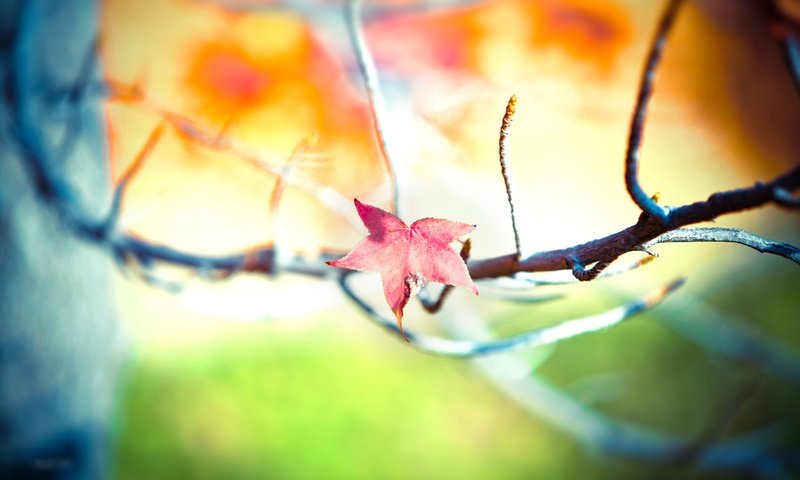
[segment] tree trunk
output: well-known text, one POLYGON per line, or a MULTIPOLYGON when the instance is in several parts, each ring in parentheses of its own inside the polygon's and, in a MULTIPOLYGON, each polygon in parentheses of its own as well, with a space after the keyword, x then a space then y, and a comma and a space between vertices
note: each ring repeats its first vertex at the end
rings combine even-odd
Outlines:
POLYGON ((76 109, 59 106, 55 92, 72 86, 97 34, 97 4, 92 0, 7 0, 0 3, 0 84, 3 88, 0 121, 0 478, 100 478, 106 475, 108 451, 108 427, 115 381, 123 349, 111 298, 111 265, 108 253, 76 237, 38 188, 14 139, 15 69, 13 51, 21 30, 32 25, 21 20, 24 9, 37 8, 39 15, 32 30, 35 55, 25 59, 32 74, 37 122, 49 144, 58 146, 68 122, 80 121, 74 149, 65 159, 54 154, 54 168, 76 188, 89 214, 98 215, 107 208, 109 195, 104 128, 97 96, 80 99, 76 109))

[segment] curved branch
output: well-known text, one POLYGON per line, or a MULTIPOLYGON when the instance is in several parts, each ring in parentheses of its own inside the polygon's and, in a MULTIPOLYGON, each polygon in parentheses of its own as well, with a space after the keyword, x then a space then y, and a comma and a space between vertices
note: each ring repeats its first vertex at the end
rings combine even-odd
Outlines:
POLYGON ((767 253, 783 257, 800 264, 800 249, 789 244, 775 241, 756 235, 740 229, 715 227, 698 227, 692 228, 677 229, 663 234, 644 245, 647 248, 659 243, 706 242, 724 242, 741 244, 752 248, 762 253, 767 253))
MULTIPOLYGON (((274 254, 257 245, 252 251, 229 256, 213 257, 202 256, 155 244, 130 234, 111 237, 104 221, 91 220, 82 205, 74 188, 65 181, 51 155, 49 144, 38 130, 29 100, 31 84, 23 58, 32 58, 24 37, 20 37, 13 53, 19 55, 22 67, 13 72, 15 109, 15 125, 14 136, 28 160, 26 164, 42 197, 53 204, 78 235, 91 240, 105 242, 118 254, 143 260, 147 255, 153 255, 152 260, 169 262, 187 266, 210 265, 224 273, 238 270, 267 272, 272 271, 274 254)), ((577 278, 584 280, 595 278, 605 267, 625 252, 644 250, 653 239, 673 229, 690 224, 710 220, 724 214, 735 212, 777 201, 800 187, 800 167, 796 167, 787 173, 767 183, 758 183, 752 187, 712 194, 707 200, 672 209, 668 226, 646 214, 642 214, 635 225, 603 238, 567 248, 536 253, 520 261, 512 254, 469 262, 468 268, 473 279, 494 278, 508 276, 521 272, 534 272, 570 269, 577 265, 595 265, 590 269, 576 267, 577 278)), ((162 117, 183 133, 211 148, 231 148, 244 159, 255 161, 252 156, 214 135, 208 137, 187 120, 161 110, 162 117)), ((321 263, 327 258, 311 259, 296 257, 290 261, 287 270, 314 275, 326 275, 331 271, 321 263)), ((319 199, 326 191, 319 187, 301 186, 316 192, 319 199)), ((141 92, 134 97, 142 101, 141 92)), ((296 177, 291 183, 298 184, 296 177)))
POLYGON ((383 162, 392 190, 391 204, 388 210, 396 216, 400 216, 399 209, 399 189, 395 166, 393 162, 393 148, 386 131, 381 125, 386 123, 387 111, 384 98, 381 92, 378 74, 370 51, 366 44, 361 25, 361 0, 347 0, 347 24, 349 34, 368 95, 369 103, 372 113, 374 130, 378 138, 383 162))
MULTIPOLYGON (((286 158, 274 159, 262 154, 248 145, 235 141, 225 133, 230 121, 219 131, 212 131, 207 127, 166 108, 148 98, 139 84, 125 84, 108 78, 106 82, 95 85, 98 92, 107 96, 109 100, 121 103, 133 103, 152 112, 173 128, 175 133, 181 138, 191 141, 193 145, 199 145, 212 151, 231 153, 240 159, 259 169, 277 177, 282 176, 286 158)), ((345 197, 334 189, 321 184, 295 170, 290 180, 284 179, 284 185, 295 187, 312 196, 324 206, 338 215, 356 229, 361 227, 360 222, 354 222, 351 212, 352 199, 345 197)), ((303 151, 296 160, 302 158, 304 167, 309 165, 308 159, 322 156, 303 151)), ((311 139, 312 134, 299 141, 301 142, 311 139)), ((290 156, 295 156, 299 152, 292 152, 290 156)))
MULTIPOLYGON (((544 286, 553 286, 568 285, 580 282, 574 275, 570 276, 560 276, 552 272, 546 273, 519 272, 510 277, 502 277, 494 279, 484 279, 492 283, 487 284, 492 288, 509 291, 515 291, 528 290, 544 286)), ((656 252, 647 251, 648 255, 627 263, 617 263, 606 269, 595 278, 600 279, 616 276, 639 268, 653 261, 657 256, 656 252)))
MULTIPOLYGON (((427 353, 456 357, 475 357, 552 344, 588 333, 599 331, 618 324, 635 315, 651 308, 683 284, 683 280, 679 279, 628 304, 598 314, 570 320, 554 326, 541 328, 508 338, 483 342, 478 341, 454 340, 423 335, 405 330, 406 339, 410 345, 427 353)), ((354 273, 344 270, 339 277, 339 285, 347 297, 351 300, 373 321, 385 329, 399 335, 400 331, 395 321, 385 318, 354 292, 346 280, 354 273)))
POLYGON ((640 217, 637 223, 625 229, 602 238, 567 248, 540 252, 527 257, 520 262, 516 262, 513 254, 472 261, 467 265, 472 279, 493 278, 505 276, 520 272, 535 272, 571 269, 576 260, 585 266, 598 262, 610 262, 627 252, 644 250, 650 241, 667 232, 686 225, 712 220, 723 215, 762 206, 775 201, 774 192, 777 187, 790 192, 800 189, 800 165, 767 183, 756 183, 753 187, 736 189, 712 194, 708 199, 672 209, 670 215, 671 222, 668 227, 644 212, 640 217))
POLYGON ((145 161, 159 141, 163 134, 165 124, 162 122, 153 130, 136 156, 121 177, 116 186, 113 193, 110 210, 105 221, 104 229, 107 236, 115 228, 118 223, 123 198, 129 183, 136 175, 143 165, 145 161))
POLYGON ((630 127, 625 163, 625 183, 629 194, 642 211, 657 219, 663 224, 669 224, 669 210, 658 205, 655 200, 645 193, 640 184, 638 178, 639 157, 647 111, 648 104, 652 95, 655 73, 661 58, 668 34, 671 28, 678 10, 683 0, 670 0, 661 19, 655 36, 652 43, 640 82, 639 92, 634 109, 630 127))
POLYGON ((522 252, 519 232, 517 226, 515 207, 513 199, 511 180, 511 171, 507 161, 509 148, 508 144, 509 130, 512 123, 516 108, 517 99, 516 95, 512 95, 508 101, 506 109, 502 120, 499 139, 499 161, 506 191, 515 243, 515 252, 517 260, 522 259, 522 252))
MULTIPOLYGON (((536 373, 510 378, 505 372, 529 371, 527 361, 510 354, 501 354, 493 356, 473 359, 482 373, 500 390, 517 403, 541 419, 592 449, 599 449, 607 454, 668 464, 693 463, 697 469, 762 471, 765 467, 781 467, 780 457, 774 451, 780 437, 780 426, 774 425, 724 441, 716 441, 712 438, 705 442, 674 436, 611 418, 581 402, 548 382, 536 373)), ((468 309, 464 309, 445 324, 446 329, 457 338, 485 338, 489 336, 486 326, 468 309)))
MULTIPOLYGON (((132 258, 144 263, 163 262, 207 272, 213 271, 225 275, 236 272, 246 272, 271 273, 277 268, 274 248, 270 246, 255 247, 242 253, 216 256, 196 254, 151 242, 140 238, 132 234, 123 234, 110 239, 109 246, 116 255, 122 258, 132 258)), ((291 257, 280 265, 280 270, 312 276, 325 277, 333 272, 324 262, 341 257, 341 253, 322 252, 318 258, 310 258, 298 255, 291 257)))

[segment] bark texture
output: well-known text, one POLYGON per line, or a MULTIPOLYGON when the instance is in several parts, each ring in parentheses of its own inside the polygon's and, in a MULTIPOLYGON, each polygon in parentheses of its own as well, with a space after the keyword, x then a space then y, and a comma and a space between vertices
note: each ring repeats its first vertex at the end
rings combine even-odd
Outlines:
POLYGON ((21 20, 24 10, 34 4, 40 14, 34 30, 35 55, 25 59, 33 70, 34 103, 41 132, 51 145, 59 145, 68 123, 78 121, 81 127, 74 136, 75 146, 70 155, 54 155, 54 168, 78 189, 88 214, 99 214, 108 206, 109 193, 104 129, 98 97, 80 99, 73 110, 59 93, 72 86, 97 34, 97 3, 92 0, 8 0, 0 3, 0 83, 3 95, 0 105, 0 478, 105 478, 108 454, 108 428, 116 377, 123 349, 112 303, 110 255, 95 246, 79 239, 60 218, 55 207, 41 196, 14 139, 14 106, 18 99, 13 80, 18 60, 12 55, 21 29, 32 25, 21 20))

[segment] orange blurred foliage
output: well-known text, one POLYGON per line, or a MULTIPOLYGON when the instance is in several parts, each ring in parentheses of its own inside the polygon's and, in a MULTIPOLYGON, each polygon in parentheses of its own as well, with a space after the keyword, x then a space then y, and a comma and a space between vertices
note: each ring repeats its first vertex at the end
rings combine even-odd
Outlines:
MULTIPOLYGON (((105 3, 103 22, 103 57, 113 96, 107 110, 112 169, 117 175, 127 167, 148 131, 164 118, 175 127, 155 151, 131 187, 125 204, 142 213, 125 217, 130 228, 152 237, 204 244, 211 248, 246 244, 269 236, 268 199, 277 173, 295 147, 311 134, 317 138, 314 148, 293 164, 289 175, 299 175, 351 197, 372 189, 385 179, 377 158, 369 111, 364 98, 349 81, 339 60, 322 46, 303 17, 287 13, 237 14, 200 2, 161 0, 144 5, 134 0, 112 0, 105 3), (259 161, 247 163, 223 147, 214 150, 215 138, 244 145, 259 161), (231 231, 224 241, 213 241, 211 232, 231 231)), ((282 209, 292 215, 312 219, 299 242, 310 249, 317 243, 316 225, 325 226, 325 211, 308 189, 290 191, 282 209)))
POLYGON ((534 2, 518 0, 482 2, 472 6, 429 14, 392 17, 373 24, 367 33, 382 63, 410 72, 435 68, 494 78, 495 57, 503 57, 503 47, 511 48, 516 62, 536 62, 537 56, 548 50, 559 52, 578 62, 593 66, 599 71, 608 71, 622 48, 632 39, 632 28, 630 20, 625 10, 611 3, 582 0, 551 0, 534 2), (503 43, 504 36, 513 41, 503 43))

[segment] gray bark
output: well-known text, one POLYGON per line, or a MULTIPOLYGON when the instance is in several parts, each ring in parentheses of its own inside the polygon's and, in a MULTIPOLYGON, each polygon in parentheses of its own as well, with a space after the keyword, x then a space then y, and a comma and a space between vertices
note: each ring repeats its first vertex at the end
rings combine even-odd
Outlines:
POLYGON ((58 145, 68 122, 81 122, 72 153, 64 158, 54 154, 52 167, 76 189, 87 214, 98 215, 108 205, 109 193, 103 122, 98 98, 90 96, 79 101, 77 109, 66 108, 53 93, 71 87, 97 33, 97 4, 92 0, 7 0, 0 3, 0 75, 3 97, 0 107, 0 478, 98 478, 106 476, 108 452, 108 429, 116 376, 123 350, 111 298, 111 265, 108 253, 75 236, 68 223, 60 217, 54 201, 43 198, 14 137, 14 106, 20 94, 13 81, 20 67, 12 54, 23 28, 31 28, 35 55, 26 58, 32 81, 31 90, 39 128, 50 148, 58 145), (33 23, 22 21, 25 8, 35 8, 38 16, 33 23))

